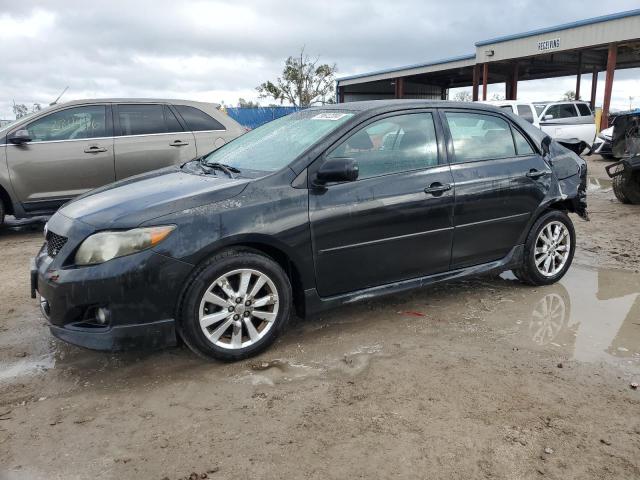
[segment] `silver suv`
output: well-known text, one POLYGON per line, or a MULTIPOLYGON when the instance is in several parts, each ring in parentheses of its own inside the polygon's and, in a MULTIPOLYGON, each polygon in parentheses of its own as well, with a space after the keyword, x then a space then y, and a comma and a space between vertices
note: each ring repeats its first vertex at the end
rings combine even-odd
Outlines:
POLYGON ((72 198, 94 188, 143 172, 185 162, 215 149, 244 133, 243 127, 226 115, 218 111, 213 104, 178 100, 124 99, 105 99, 101 100, 80 100, 53 106, 28 116, 0 129, 0 225, 7 213, 19 218, 51 214, 60 206, 72 198))

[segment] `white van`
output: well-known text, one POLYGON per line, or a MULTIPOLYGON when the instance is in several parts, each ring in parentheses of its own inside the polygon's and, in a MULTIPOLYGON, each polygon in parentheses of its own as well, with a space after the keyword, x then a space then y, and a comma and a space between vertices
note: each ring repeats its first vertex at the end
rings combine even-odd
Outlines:
POLYGON ((501 101, 490 101, 484 102, 507 110, 522 117, 557 140, 579 140, 590 146, 594 143, 596 132, 595 119, 588 103, 580 101, 536 102, 529 102, 513 100, 505 100, 501 101))

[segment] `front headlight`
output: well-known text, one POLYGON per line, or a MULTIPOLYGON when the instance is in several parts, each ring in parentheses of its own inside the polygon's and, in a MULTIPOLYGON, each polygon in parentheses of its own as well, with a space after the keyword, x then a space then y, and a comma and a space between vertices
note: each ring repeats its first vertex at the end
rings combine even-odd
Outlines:
POLYGON ((90 265, 102 263, 112 259, 141 251, 156 245, 166 238, 175 228, 174 225, 165 226, 138 228, 125 231, 108 231, 96 233, 85 239, 76 253, 75 260, 75 265, 90 265))

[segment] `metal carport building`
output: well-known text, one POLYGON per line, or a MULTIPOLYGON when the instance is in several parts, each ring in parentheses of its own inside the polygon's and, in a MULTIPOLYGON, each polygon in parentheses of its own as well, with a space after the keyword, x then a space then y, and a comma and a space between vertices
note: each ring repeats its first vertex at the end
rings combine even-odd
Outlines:
POLYGON ((598 72, 606 71, 601 127, 607 125, 615 69, 640 68, 640 9, 638 9, 481 41, 475 43, 475 53, 442 60, 343 77, 337 80, 337 92, 338 102, 375 99, 404 98, 446 99, 450 88, 471 86, 473 100, 487 99, 487 84, 505 83, 505 99, 517 100, 518 81, 540 79, 576 75, 576 98, 586 98, 581 91, 581 77, 586 74, 592 76, 592 86, 589 98, 593 108, 596 96, 598 72))

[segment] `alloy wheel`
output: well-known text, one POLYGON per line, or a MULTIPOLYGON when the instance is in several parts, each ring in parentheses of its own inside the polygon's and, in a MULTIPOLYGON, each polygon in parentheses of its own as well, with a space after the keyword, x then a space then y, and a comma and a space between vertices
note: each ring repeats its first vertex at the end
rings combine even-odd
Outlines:
POLYGON ((554 221, 545 225, 538 234, 535 245, 534 258, 536 267, 540 274, 546 277, 552 277, 558 274, 562 270, 570 256, 571 244, 571 235, 567 227, 562 222, 554 221))
POLYGON ((278 293, 275 285, 271 278, 264 273, 254 269, 237 269, 224 274, 211 283, 202 296, 199 309, 199 320, 200 326, 206 338, 216 346, 228 349, 241 349, 252 345, 259 341, 273 326, 279 311, 278 293))

